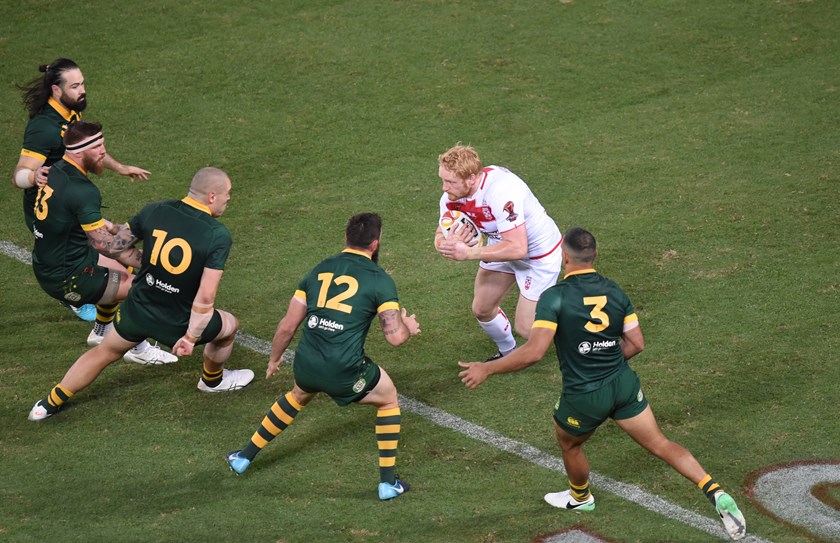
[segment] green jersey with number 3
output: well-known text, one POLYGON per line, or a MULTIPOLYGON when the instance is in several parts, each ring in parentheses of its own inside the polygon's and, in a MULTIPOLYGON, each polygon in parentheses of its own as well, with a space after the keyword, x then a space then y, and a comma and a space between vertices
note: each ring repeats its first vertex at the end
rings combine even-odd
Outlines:
POLYGON ((98 261, 98 253, 89 243, 86 231, 97 229, 103 225, 101 213, 101 195, 98 188, 89 180, 80 166, 65 160, 61 160, 52 166, 46 185, 39 190, 37 200, 33 207, 35 219, 33 226, 35 242, 32 254, 33 270, 43 288, 52 295, 60 295, 64 281, 84 268, 96 265, 98 261))
POLYGON ((537 305, 534 327, 555 329, 554 341, 563 378, 563 393, 578 393, 596 390, 628 366, 619 344, 625 325, 637 321, 636 313, 628 297, 617 284, 597 273, 592 269, 569 273, 560 282, 543 293, 537 305))

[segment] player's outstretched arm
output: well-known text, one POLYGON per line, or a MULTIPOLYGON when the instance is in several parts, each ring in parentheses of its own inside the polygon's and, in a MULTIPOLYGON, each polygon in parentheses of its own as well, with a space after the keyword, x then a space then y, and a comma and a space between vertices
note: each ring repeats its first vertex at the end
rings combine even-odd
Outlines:
POLYGON ((277 373, 282 362, 283 355, 291 342, 299 327, 306 315, 307 307, 304 301, 297 297, 293 297, 290 301, 287 312, 284 317, 280 320, 273 339, 271 352, 268 367, 266 373, 266 380, 277 373))
POLYGON ((397 346, 405 342, 411 337, 420 333, 420 328, 418 323, 414 314, 409 316, 406 309, 403 308, 399 311, 392 309, 387 309, 379 313, 380 325, 387 341, 392 345, 397 346))
POLYGON ((530 366, 542 359, 549 347, 555 335, 555 331, 548 328, 537 327, 531 329, 531 334, 527 342, 504 357, 488 362, 458 362, 459 367, 466 368, 458 374, 462 381, 468 388, 476 388, 492 375, 503 373, 517 372, 530 366))
POLYGON ((223 272, 223 270, 204 267, 199 287, 192 304, 187 332, 173 345, 172 352, 177 356, 190 356, 193 351, 195 344, 199 339, 212 318, 214 310, 214 303, 223 272))
POLYGON ((134 166, 122 164, 107 153, 103 162, 104 167, 124 176, 130 177, 132 181, 146 181, 151 172, 147 170, 134 166))

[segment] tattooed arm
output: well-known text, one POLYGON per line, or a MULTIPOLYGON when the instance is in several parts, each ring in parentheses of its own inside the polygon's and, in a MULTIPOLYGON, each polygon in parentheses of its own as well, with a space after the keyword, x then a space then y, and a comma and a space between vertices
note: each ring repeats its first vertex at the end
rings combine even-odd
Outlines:
POLYGON ((104 225, 92 231, 86 231, 90 245, 103 255, 114 259, 126 266, 140 268, 142 263, 142 251, 134 246, 139 239, 131 233, 128 225, 114 225, 106 220, 104 225))
POLYGON ((408 316, 406 308, 402 308, 401 312, 394 309, 388 309, 379 313, 380 322, 383 333, 390 344, 394 346, 398 346, 406 341, 411 337, 420 333, 419 325, 416 320, 415 315, 408 316))

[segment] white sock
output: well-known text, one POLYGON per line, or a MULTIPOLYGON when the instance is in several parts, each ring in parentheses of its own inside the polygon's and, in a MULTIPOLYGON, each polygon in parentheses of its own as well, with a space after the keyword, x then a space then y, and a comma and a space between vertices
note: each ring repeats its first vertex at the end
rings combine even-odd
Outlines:
POLYGON ((97 322, 95 322, 93 329, 94 334, 100 336, 104 336, 107 332, 109 328, 113 326, 112 321, 106 324, 102 324, 97 322))
POLYGON ((504 312, 500 308, 498 313, 495 318, 487 322, 477 321, 482 328, 491 338, 497 345, 499 351, 503 353, 509 352, 516 347, 516 342, 513 336, 511 324, 504 312))
POLYGON ((151 347, 147 340, 144 339, 144 340, 132 348, 132 352, 138 354, 145 351, 147 349, 151 347))

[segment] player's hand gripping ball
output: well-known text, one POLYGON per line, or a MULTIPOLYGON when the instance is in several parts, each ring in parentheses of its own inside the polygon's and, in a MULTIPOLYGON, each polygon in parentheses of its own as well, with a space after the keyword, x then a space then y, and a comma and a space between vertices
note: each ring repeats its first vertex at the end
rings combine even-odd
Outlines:
POLYGON ((459 236, 465 232, 469 232, 469 236, 465 238, 461 237, 468 246, 485 246, 487 243, 487 236, 480 231, 475 224, 466 214, 456 210, 448 210, 439 218, 439 225, 445 239, 448 239, 455 234, 459 236))

